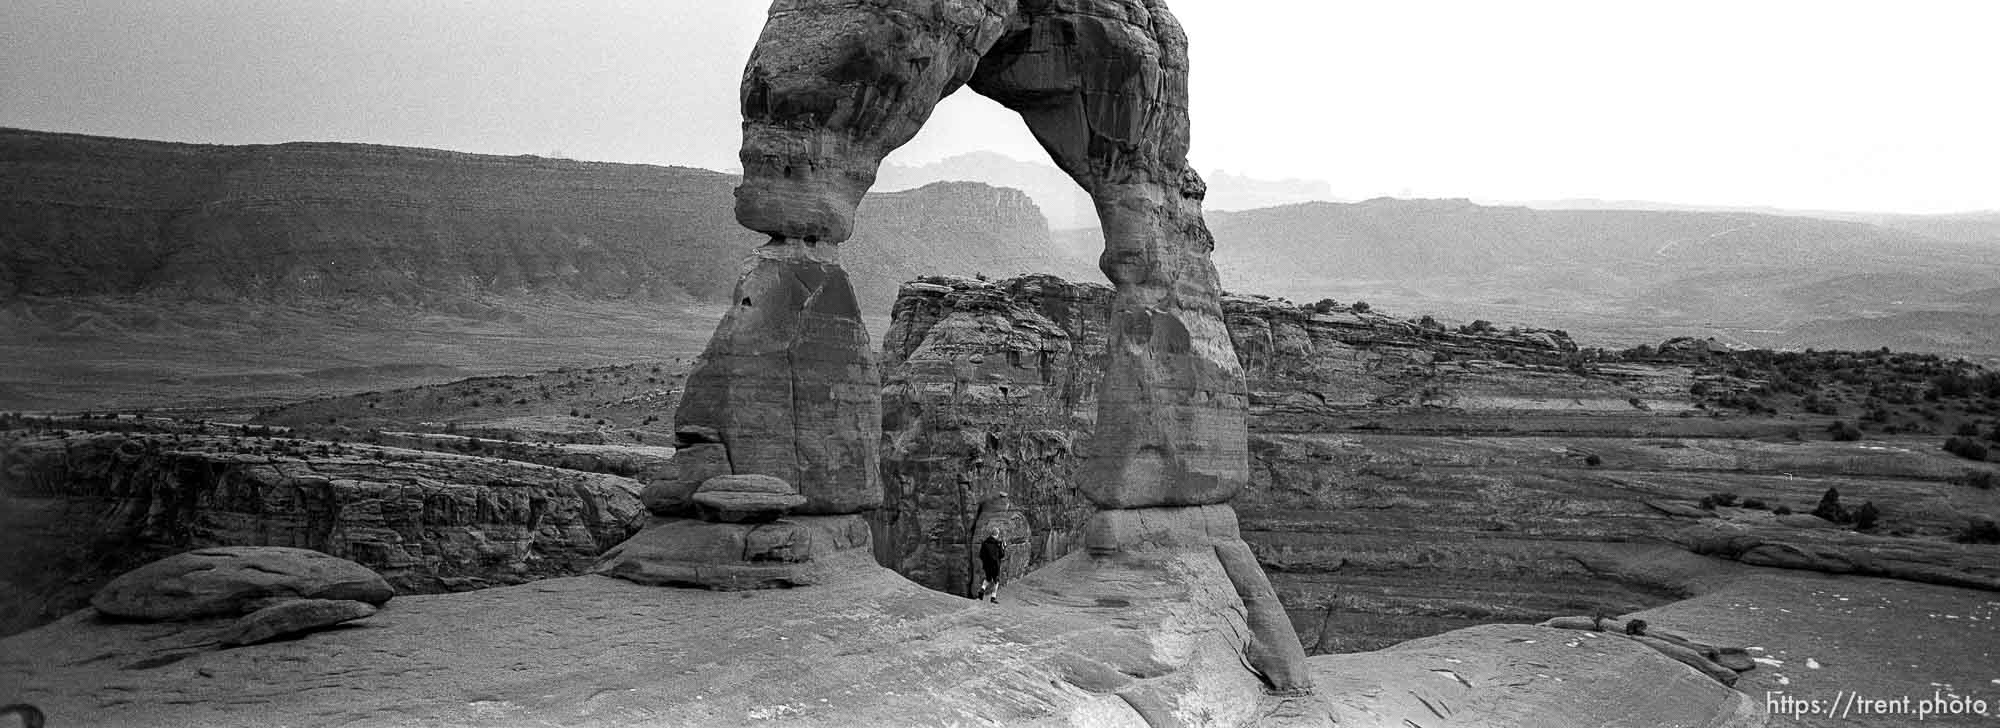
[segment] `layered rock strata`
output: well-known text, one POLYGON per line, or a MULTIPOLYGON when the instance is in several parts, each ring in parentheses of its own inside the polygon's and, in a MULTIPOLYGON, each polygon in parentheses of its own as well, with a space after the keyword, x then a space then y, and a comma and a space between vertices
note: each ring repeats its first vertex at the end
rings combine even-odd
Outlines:
POLYGON ((675 416, 677 444, 706 466, 682 466, 679 481, 689 492, 714 475, 767 475, 790 482, 808 500, 797 512, 822 515, 849 514, 880 506, 882 496, 877 474, 880 423, 879 374, 869 339, 835 246, 778 241, 758 249, 746 263, 730 308, 692 371, 675 416))
POLYGON ((404 449, 274 438, 58 431, 0 435, 0 554, 0 583, 0 628, 10 633, 82 607, 91 593, 120 573, 164 556, 216 546, 280 546, 307 549, 350 559, 379 574, 400 594, 418 594, 472 589, 586 572, 602 552, 630 536, 645 522, 636 482, 623 478, 485 458, 404 449))

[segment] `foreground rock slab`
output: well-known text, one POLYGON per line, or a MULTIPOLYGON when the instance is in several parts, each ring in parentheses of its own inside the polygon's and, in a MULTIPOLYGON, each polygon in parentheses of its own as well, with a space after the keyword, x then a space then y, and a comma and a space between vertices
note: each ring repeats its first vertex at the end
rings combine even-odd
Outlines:
POLYGON ((1423 639, 1370 653, 1319 656, 1309 659, 1338 726, 1472 725, 1491 726, 1600 726, 1621 728, 1759 726, 1766 724, 1761 708, 1751 698, 1633 641, 1615 636, 1525 625, 1485 625, 1423 639))
POLYGON ((312 550, 281 547, 219 547, 201 549, 163 559, 115 578, 93 597, 90 604, 102 613, 117 617, 158 621, 183 620, 250 613, 281 602, 302 599, 355 601, 378 606, 395 595, 381 576, 359 564, 312 550))
MULTIPOLYGON (((908 725, 1029 726, 1270 725, 1282 722, 1319 725, 1351 708, 1321 701, 1376 673, 1436 695, 1458 684, 1399 654, 1314 659, 1314 672, 1337 688, 1297 699, 1269 696, 1235 651, 1244 616, 1222 606, 1237 599, 1218 562, 1190 550, 1100 557, 1077 554, 1004 590, 998 607, 924 589, 882 568, 850 571, 836 581, 808 588, 736 593, 651 587, 591 575, 458 594, 410 596, 353 627, 227 650, 190 649, 213 639, 228 623, 108 623, 88 611, 0 642, 0 684, 47 710, 53 725, 132 726, 391 726, 908 725)), ((1492 715, 1529 716, 1521 725, 1565 724, 1572 706, 1591 719, 1617 707, 1664 724, 1712 725, 1679 719, 1719 713, 1714 704, 1658 701, 1632 707, 1601 702, 1602 694, 1636 694, 1671 667, 1708 691, 1722 688, 1647 648, 1563 652, 1559 661, 1500 632, 1464 637, 1452 657, 1483 656, 1496 666, 1469 678, 1542 672, 1526 694, 1540 701, 1509 708, 1510 690, 1485 689, 1492 715)), ((1675 691, 1664 693, 1685 700, 1736 700, 1728 694, 1675 691)), ((1359 720, 1345 725, 1403 725, 1359 720)))

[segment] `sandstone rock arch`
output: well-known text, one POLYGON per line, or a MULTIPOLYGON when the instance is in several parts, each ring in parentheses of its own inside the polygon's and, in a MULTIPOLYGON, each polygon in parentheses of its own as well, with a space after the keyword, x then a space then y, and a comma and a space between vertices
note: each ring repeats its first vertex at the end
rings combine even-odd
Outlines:
MULTIPOLYGON (((1083 535, 1094 558, 1165 552, 1196 554, 1226 573, 1242 604, 1250 664, 1277 690, 1300 691, 1310 687, 1302 649, 1267 580, 1239 536, 1229 502, 1248 480, 1245 383, 1222 318, 1211 236, 1201 216, 1204 182, 1188 165, 1188 44, 1165 0, 776 0, 743 76, 743 180, 735 195, 738 222, 770 239, 747 261, 730 309, 694 370, 676 417, 682 476, 648 494, 656 513, 680 514, 701 482, 722 474, 760 474, 785 479, 806 501, 794 511, 806 517, 842 518, 883 504, 877 463, 880 434, 879 373, 838 253, 885 156, 914 137, 943 98, 966 87, 1017 112, 1048 154, 1093 198, 1106 239, 1099 267, 1115 286, 1109 346, 1095 432, 1078 487, 1100 510, 1083 535)), ((823 551, 822 545, 788 543, 784 549, 758 548, 762 563, 823 551)), ((711 550, 729 551, 760 536, 712 536, 711 550)), ((661 579, 702 581, 703 565, 688 565, 661 579)))

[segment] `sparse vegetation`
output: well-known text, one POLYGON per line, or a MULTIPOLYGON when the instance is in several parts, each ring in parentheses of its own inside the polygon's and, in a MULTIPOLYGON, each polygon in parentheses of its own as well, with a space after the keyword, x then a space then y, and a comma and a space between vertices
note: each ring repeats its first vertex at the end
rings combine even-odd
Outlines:
POLYGON ((1947 439, 1943 446, 1944 451, 1968 460, 1979 461, 1984 461, 1988 458, 1989 450, 1985 445, 1969 437, 1956 436, 1947 439))
POLYGON ((1966 527, 1956 538, 1957 542, 1972 544, 2000 544, 2000 524, 1990 518, 1976 518, 1969 521, 1966 527))
POLYGON ((1841 503, 1837 488, 1829 487, 1811 514, 1824 520, 1834 523, 1844 524, 1853 522, 1853 517, 1841 503))
POLYGON ((1993 489, 1996 485, 1996 481, 2000 481, 2000 477, 1994 471, 1969 470, 1952 480, 1955 483, 1980 489, 1993 489))
POLYGON ((1875 528, 1880 517, 1880 513, 1871 501, 1866 501, 1852 514, 1854 529, 1862 531, 1871 530, 1875 528))

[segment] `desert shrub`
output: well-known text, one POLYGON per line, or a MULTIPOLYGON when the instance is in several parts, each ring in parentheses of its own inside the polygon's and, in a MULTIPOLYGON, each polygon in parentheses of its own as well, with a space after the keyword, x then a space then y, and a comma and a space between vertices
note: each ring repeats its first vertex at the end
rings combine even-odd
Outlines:
POLYGON ((1981 489, 1991 489, 2000 483, 2000 477, 1991 471, 1978 471, 1968 470, 1952 480, 1955 483, 1981 489))
POLYGON ((1854 526, 1856 530, 1871 530, 1876 526, 1880 516, 1879 512, 1871 501, 1865 501, 1853 514, 1854 526))
POLYGON ((1795 512, 1788 506, 1784 505, 1779 505, 1772 509, 1772 514, 1779 516, 1784 516, 1791 515, 1795 512))
POLYGON ((1603 461, 1600 455, 1593 453, 1586 456, 1585 461, 1586 465, 1589 466, 1594 467, 1602 465, 1603 461))
POLYGON ((1954 433, 1957 436, 1971 438, 1979 436, 1979 428, 1976 423, 1966 422, 1958 425, 1954 433))
POLYGON ((1767 509, 1766 503, 1759 499, 1753 498, 1749 498, 1742 501, 1741 507, 1748 509, 1759 510, 1763 510, 1767 509))
POLYGON ((1976 518, 1969 521, 1967 526, 1955 539, 1961 543, 1978 544, 2000 544, 2000 524, 1989 518, 1976 518))
POLYGON ((1370 305, 1364 301, 1357 301, 1352 305, 1352 310, 1358 313, 1368 313, 1371 309, 1370 305))
MULTIPOLYGON (((1312 310, 1317 313, 1327 313, 1333 310, 1339 304, 1331 298, 1324 298, 1312 305, 1312 310)), ((1365 310, 1358 308, 1356 310, 1365 310)))
POLYGON ((1716 505, 1731 507, 1736 506, 1739 498, 1737 494, 1729 492, 1718 492, 1710 495, 1716 505))
POLYGON ((1844 506, 1839 502, 1839 494, 1836 488, 1829 487, 1811 514, 1833 523, 1848 523, 1852 521, 1852 517, 1844 506))
POLYGON ((1718 505, 1713 494, 1702 497, 1697 503, 1698 507, 1704 510, 1715 510, 1718 505))
POLYGON ((1986 460, 1989 453, 1986 446, 1971 438, 1965 437, 1951 437, 1946 440, 1943 449, 1947 452, 1969 460, 1980 461, 1986 460))
POLYGON ((1862 433, 1859 427, 1853 423, 1845 420, 1841 420, 1830 424, 1827 429, 1835 441, 1857 441, 1861 439, 1862 433))

